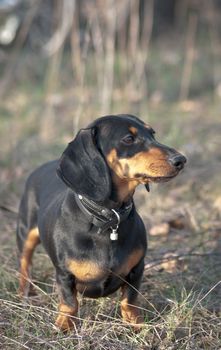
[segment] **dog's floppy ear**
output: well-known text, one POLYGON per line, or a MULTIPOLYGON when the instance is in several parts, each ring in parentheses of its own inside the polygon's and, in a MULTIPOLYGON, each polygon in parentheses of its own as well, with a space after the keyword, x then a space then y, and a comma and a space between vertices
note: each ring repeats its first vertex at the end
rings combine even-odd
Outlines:
POLYGON ((109 197, 111 190, 111 181, 108 167, 102 155, 96 146, 94 133, 95 133, 94 127, 87 129, 81 129, 74 140, 68 144, 68 146, 63 153, 57 171, 57 173, 62 180, 72 189, 77 193, 100 203, 109 197))

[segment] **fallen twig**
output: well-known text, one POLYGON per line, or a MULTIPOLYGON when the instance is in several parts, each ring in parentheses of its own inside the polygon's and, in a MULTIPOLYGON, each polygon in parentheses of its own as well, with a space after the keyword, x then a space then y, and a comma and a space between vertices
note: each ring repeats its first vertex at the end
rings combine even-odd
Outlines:
POLYGON ((220 253, 210 252, 212 253, 194 253, 188 252, 190 253, 181 254, 177 255, 173 255, 169 256, 153 260, 153 261, 145 265, 145 270, 147 270, 162 264, 164 262, 170 261, 173 260, 183 260, 188 257, 201 257, 216 256, 220 256, 220 253))

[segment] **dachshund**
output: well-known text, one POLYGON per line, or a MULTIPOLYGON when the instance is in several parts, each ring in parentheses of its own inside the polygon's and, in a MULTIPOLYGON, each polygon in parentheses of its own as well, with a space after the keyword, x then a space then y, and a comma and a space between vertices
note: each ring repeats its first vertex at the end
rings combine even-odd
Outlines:
POLYGON ((86 297, 95 298, 108 296, 120 288, 122 294, 121 303, 121 314, 124 321, 138 327, 144 321, 138 306, 137 297, 144 268, 144 259, 147 247, 147 241, 145 227, 136 210, 133 199, 134 191, 139 184, 143 184, 149 192, 149 183, 158 183, 171 180, 183 169, 186 159, 183 155, 171 148, 156 141, 152 127, 131 114, 105 116, 95 120, 87 127, 80 130, 74 140, 70 142, 59 160, 51 161, 39 167, 29 176, 20 205, 17 230, 17 242, 20 255, 20 269, 19 292, 21 296, 28 296, 30 283, 30 270, 33 252, 36 247, 41 241, 55 268, 57 285, 60 296, 58 314, 55 324, 61 330, 65 332, 70 330, 75 326, 74 321, 77 315, 78 309, 77 292, 86 297))

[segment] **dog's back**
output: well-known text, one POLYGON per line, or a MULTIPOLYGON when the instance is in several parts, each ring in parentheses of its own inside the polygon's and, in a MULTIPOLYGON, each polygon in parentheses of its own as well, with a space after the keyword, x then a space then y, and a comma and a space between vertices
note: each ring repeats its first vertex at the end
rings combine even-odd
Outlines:
POLYGON ((23 248, 29 232, 38 226, 39 215, 39 209, 42 212, 47 211, 47 207, 56 201, 56 203, 61 202, 65 194, 66 187, 65 185, 56 174, 56 170, 58 166, 58 160, 55 160, 44 164, 31 173, 26 182, 25 188, 20 204, 18 219, 17 230, 17 241, 20 253, 22 253, 23 248))

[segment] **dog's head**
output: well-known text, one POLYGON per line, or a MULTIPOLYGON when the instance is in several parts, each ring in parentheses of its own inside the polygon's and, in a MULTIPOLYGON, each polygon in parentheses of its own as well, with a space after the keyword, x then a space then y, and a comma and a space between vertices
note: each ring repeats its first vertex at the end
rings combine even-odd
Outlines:
POLYGON ((168 181, 177 175, 184 166, 186 159, 183 155, 171 148, 156 141, 154 136, 155 132, 150 126, 134 116, 128 115, 119 115, 117 116, 108 116, 97 119, 85 129, 81 129, 74 140, 68 145, 61 158, 58 170, 60 177, 76 192, 98 202, 102 202, 110 196, 113 186, 117 187, 117 191, 121 193, 120 200, 124 200, 124 193, 127 198, 126 191, 131 192, 139 184, 144 184, 148 188, 149 182, 161 182, 168 181), (120 190, 124 187, 124 191, 120 190))

